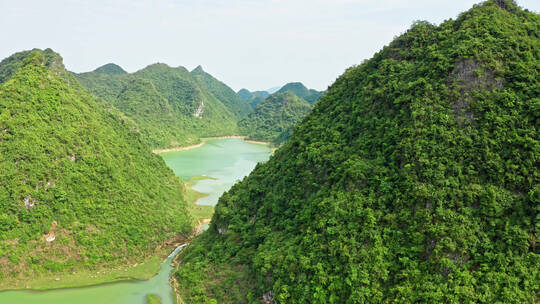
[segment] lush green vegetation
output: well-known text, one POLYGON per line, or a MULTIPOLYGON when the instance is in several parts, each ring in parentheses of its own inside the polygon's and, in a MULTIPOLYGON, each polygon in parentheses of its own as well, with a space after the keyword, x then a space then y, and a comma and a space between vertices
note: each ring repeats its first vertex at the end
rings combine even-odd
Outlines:
POLYGON ((304 99, 309 103, 312 104, 314 103, 322 97, 322 92, 317 91, 313 89, 309 89, 305 87, 302 83, 298 82, 293 82, 287 84, 281 88, 278 92, 279 93, 288 92, 288 91, 292 92, 297 96, 304 99))
POLYGON ((119 66, 115 64, 111 63, 109 63, 94 70, 94 72, 102 74, 113 75, 123 74, 127 74, 127 72, 119 66))
POLYGON ((146 303, 149 304, 161 304, 162 302, 158 295, 153 294, 148 294, 146 298, 146 303))
POLYGON ((540 15, 519 8, 511 0, 490 0, 438 26, 421 21, 361 65, 349 69, 333 84, 308 116, 296 128, 291 138, 267 163, 258 165, 252 174, 222 196, 216 208, 210 229, 184 251, 176 273, 183 299, 189 303, 245 303, 264 299, 281 303, 537 303, 540 296, 540 247, 537 241, 540 230, 540 15), (245 291, 238 293, 227 290, 231 278, 245 291))
POLYGON ((103 73, 97 71, 109 70, 111 68, 104 69, 105 65, 92 72, 78 74, 74 74, 81 84, 85 87, 92 93, 110 103, 114 103, 119 95, 123 91, 125 86, 133 77, 127 74, 103 73))
POLYGON ((262 103, 269 95, 271 94, 266 91, 260 91, 250 92, 250 91, 246 89, 242 89, 238 91, 237 95, 244 100, 249 103, 250 106, 254 109, 256 108, 258 104, 262 103))
POLYGON ((302 83, 298 82, 292 82, 294 83, 289 83, 284 86, 280 88, 273 88, 277 92, 270 93, 267 91, 257 91, 251 92, 246 89, 242 89, 237 92, 237 95, 242 99, 249 103, 254 110, 257 106, 257 105, 261 103, 273 93, 279 93, 290 92, 312 104, 322 97, 323 93, 315 90, 306 88, 302 83))
POLYGON ((262 141, 272 142, 276 143, 279 137, 280 142, 284 142, 289 137, 293 126, 300 122, 311 110, 311 106, 304 100, 298 97, 293 92, 287 92, 283 93, 276 93, 267 98, 256 107, 255 111, 251 113, 245 118, 238 123, 239 128, 241 133, 246 135, 248 139, 262 141))
POLYGON ((53 273, 68 273, 129 265, 142 262, 155 255, 163 245, 181 235, 189 235, 192 231, 192 222, 184 197, 184 186, 159 156, 153 154, 143 142, 132 121, 101 100, 88 93, 71 73, 65 70, 59 55, 48 49, 18 53, 0 63, 2 79, 0 86, 0 280, 4 282, 30 277, 49 276, 53 273))
POLYGON ((113 105, 134 122, 141 133, 142 140, 153 148, 165 148, 183 146, 198 143, 201 137, 230 135, 237 134, 237 121, 251 110, 249 105, 235 94, 233 90, 198 68, 191 73, 182 67, 173 68, 163 64, 154 64, 132 74, 121 73, 122 68, 109 64, 90 72, 76 75, 83 85, 89 89, 92 93, 113 105))
POLYGON ((204 71, 200 65, 191 72, 191 73, 202 87, 205 87, 235 115, 238 120, 242 118, 252 111, 251 105, 238 95, 229 87, 225 84, 204 71))
POLYGON ((131 264, 126 264, 115 267, 105 264, 98 267, 88 267, 84 269, 79 268, 75 268, 70 272, 58 273, 60 272, 49 272, 42 274, 31 276, 20 275, 16 277, 0 280, 0 290, 22 289, 41 290, 48 290, 64 288, 73 288, 103 284, 129 280, 148 280, 155 276, 159 271, 164 258, 165 258, 171 253, 171 247, 163 247, 145 260, 133 260, 131 264))

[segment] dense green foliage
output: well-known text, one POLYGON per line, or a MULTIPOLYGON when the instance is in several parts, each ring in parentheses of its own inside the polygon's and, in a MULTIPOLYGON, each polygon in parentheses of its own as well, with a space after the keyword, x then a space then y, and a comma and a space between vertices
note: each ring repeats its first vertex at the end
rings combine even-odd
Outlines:
POLYGON ((104 65, 94 70, 94 72, 102 74, 113 75, 123 74, 127 74, 127 72, 119 66, 115 64, 111 63, 104 65))
POLYGON ((66 272, 80 269, 119 265, 128 262, 140 262, 155 253, 156 248, 180 234, 191 233, 191 221, 187 213, 182 184, 160 157, 150 152, 149 147, 143 144, 132 122, 109 105, 89 94, 70 73, 65 70, 59 55, 48 49, 18 53, 0 63, 0 71, 10 70, 0 85, 0 279, 6 280, 13 276, 24 277, 52 272, 66 272))
POLYGON ((260 91, 250 92, 250 91, 246 89, 242 89, 237 93, 240 98, 241 98, 247 102, 248 102, 250 106, 254 109, 270 95, 271 94, 266 91, 260 91))
POLYGON ((199 83, 201 86, 205 87, 218 99, 239 119, 243 118, 245 116, 252 111, 250 104, 243 99, 238 95, 229 87, 209 74, 204 71, 201 66, 196 67, 191 73, 199 83))
MULTIPOLYGON (((125 86, 133 77, 129 75, 123 74, 113 74, 101 73, 95 71, 78 74, 74 74, 81 84, 85 87, 92 93, 110 103, 112 103, 117 99, 119 95, 123 90, 125 86)), ((104 67, 101 67, 95 70, 100 70, 104 67)))
POLYGON ((154 64, 132 74, 114 73, 104 73, 96 71, 111 71, 110 65, 99 68, 95 71, 76 75, 80 82, 94 94, 102 98, 114 106, 135 122, 141 133, 143 141, 154 148, 162 148, 189 145, 200 141, 200 137, 232 135, 237 133, 237 121, 250 110, 249 105, 239 97, 228 87, 200 69, 196 69, 191 73, 182 67, 173 68, 163 64, 154 64))
POLYGON ((298 82, 293 82, 287 84, 281 88, 278 92, 278 93, 287 92, 289 91, 294 93, 297 96, 304 99, 309 103, 312 104, 314 103, 322 97, 322 92, 317 91, 313 89, 309 89, 305 87, 302 83, 298 82))
POLYGON ((146 303, 149 304, 161 304, 162 302, 158 295, 153 294, 148 294, 146 297, 146 303))
POLYGON ((298 97, 291 92, 276 93, 267 98, 264 102, 260 103, 252 113, 238 123, 241 134, 246 135, 248 139, 261 141, 274 142, 279 138, 282 140, 288 138, 292 127, 301 121, 311 110, 311 106, 304 100, 298 97))
POLYGON ((540 296, 540 247, 537 241, 540 229, 540 15, 519 8, 509 0, 490 0, 438 26, 419 22, 362 65, 348 69, 329 89, 310 114, 295 129, 290 140, 265 164, 259 164, 253 172, 220 198, 209 230, 182 253, 182 263, 175 274, 183 291, 184 300, 189 303, 210 303, 227 280, 212 280, 222 274, 220 270, 243 266, 241 273, 257 286, 247 289, 240 301, 222 293, 220 303, 244 303, 263 298, 281 303, 536 303, 540 296))

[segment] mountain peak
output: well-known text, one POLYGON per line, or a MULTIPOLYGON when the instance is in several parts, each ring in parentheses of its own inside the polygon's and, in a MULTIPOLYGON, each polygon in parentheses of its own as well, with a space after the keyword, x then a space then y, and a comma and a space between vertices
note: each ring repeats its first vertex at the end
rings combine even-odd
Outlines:
POLYGON ((18 69, 29 64, 45 66, 56 72, 65 72, 65 69, 62 57, 51 49, 48 48, 44 50, 34 49, 16 53, 6 58, 0 62, 0 83, 7 81, 12 75, 16 73, 18 69))
POLYGON ((202 67, 203 66, 199 65, 193 70, 192 69, 192 73, 201 73, 205 72, 202 67))
POLYGON ((321 96, 321 92, 319 92, 315 90, 309 90, 303 83, 299 82, 290 82, 292 83, 288 83, 280 89, 277 93, 281 93, 289 91, 294 93, 297 96, 306 100, 311 104, 317 101, 321 96))
MULTIPOLYGON (((246 178, 238 183, 218 201, 210 227, 196 244, 187 248, 175 277, 184 290, 208 290, 208 295, 231 286, 211 279, 219 276, 244 278, 244 293, 269 302, 290 303, 450 303, 533 303, 537 300, 538 280, 540 250, 537 240, 540 193, 540 176, 537 172, 540 141, 537 116, 539 78, 537 53, 540 34, 540 15, 515 7, 511 1, 490 0, 438 25, 417 24, 361 65, 345 70, 305 119, 295 126, 289 140, 265 163, 260 165, 246 178), (191 283, 194 275, 203 283, 191 283)), ((260 130, 264 136, 270 129, 245 124, 247 131, 260 130)), ((196 297, 184 292, 180 296, 188 303, 196 297)), ((251 299, 231 298, 230 302, 247 302, 251 299)), ((258 114, 262 106, 275 105, 264 102, 255 110, 258 114)), ((256 123, 268 121, 262 118, 251 120, 256 123)))
POLYGON ((107 266, 113 267, 128 258, 142 262, 154 251, 155 246, 182 234, 190 234, 190 221, 183 198, 183 186, 161 159, 150 152, 150 148, 142 142, 131 121, 88 92, 62 64, 62 57, 49 49, 20 52, 2 61, 0 68, 2 80, 9 79, 0 85, 0 152, 0 199, 2 208, 0 222, 5 218, 12 219, 7 231, 2 224, 0 235, 4 238, 8 235, 19 240, 16 246, 2 247, 2 254, 17 256, 17 260, 2 261, 2 278, 19 276, 30 277, 38 273, 67 271, 67 267, 78 270, 107 266), (51 263, 57 263, 54 246, 36 247, 43 239, 44 227, 54 227, 57 220, 62 230, 62 238, 77 255, 69 258, 69 264, 51 268, 51 263), (80 228, 89 225, 99 227, 99 234, 86 235, 92 242, 78 242, 80 228), (59 210, 69 202, 69 216, 64 216, 51 210, 59 210), (89 212, 85 202, 90 202, 103 213, 89 212), (30 257, 37 258, 32 265, 20 265, 18 259, 25 261, 30 257), (134 177, 133 172, 139 172, 145 176, 144 182, 134 177), (95 181, 103 182, 108 187, 96 187, 95 181), (18 221, 30 215, 32 220, 18 221), (107 255, 112 249, 114 256, 107 255), (122 183, 114 182, 117 177, 122 183))
POLYGON ((496 5, 505 10, 510 12, 514 12, 517 5, 515 1, 513 0, 492 0, 496 5))
POLYGON ((94 72, 102 74, 112 75, 127 74, 127 72, 122 68, 120 66, 113 63, 108 63, 94 70, 94 72))

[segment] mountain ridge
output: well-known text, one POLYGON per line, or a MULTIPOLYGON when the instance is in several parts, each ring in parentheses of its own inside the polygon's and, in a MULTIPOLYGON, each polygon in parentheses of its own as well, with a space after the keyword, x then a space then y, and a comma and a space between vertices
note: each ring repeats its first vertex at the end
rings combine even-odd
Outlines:
POLYGON ((303 119, 311 111, 311 105, 303 99, 297 96, 290 91, 279 93, 275 93, 266 98, 266 99, 256 106, 255 110, 238 123, 240 132, 245 135, 251 140, 270 142, 277 145, 287 140, 293 127, 303 119))
POLYGON ((191 72, 183 67, 171 67, 163 63, 155 63, 133 73, 108 75, 92 72, 76 74, 78 80, 93 93, 102 98, 125 113, 139 126, 145 141, 153 148, 167 148, 190 145, 200 142, 200 137, 230 135, 237 134, 237 120, 249 111, 249 106, 242 100, 227 86, 203 71, 201 67, 191 72), (169 109, 157 108, 151 103, 155 101, 164 105, 163 97, 169 109), (158 112, 148 113, 152 108, 158 112), (147 81, 136 81, 143 78, 147 81), (141 108, 135 110, 136 105, 141 108))

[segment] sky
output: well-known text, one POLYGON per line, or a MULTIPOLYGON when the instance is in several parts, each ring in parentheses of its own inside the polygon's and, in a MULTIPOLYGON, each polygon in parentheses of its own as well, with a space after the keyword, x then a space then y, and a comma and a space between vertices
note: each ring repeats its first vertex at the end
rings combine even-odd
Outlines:
MULTIPOLYGON (((66 68, 75 72, 91 71, 104 64, 114 62, 130 73, 156 62, 193 69, 200 64, 204 70, 235 89, 263 90, 289 82, 300 81, 310 88, 324 90, 349 67, 369 58, 398 35, 406 31, 415 20, 426 20, 436 24, 456 16, 481 1, 465 0, 212 0, 0 0, 0 29, 0 60, 18 51, 36 48, 51 48, 62 55, 66 68)), ((516 0, 519 5, 540 13, 540 0, 516 0)))

